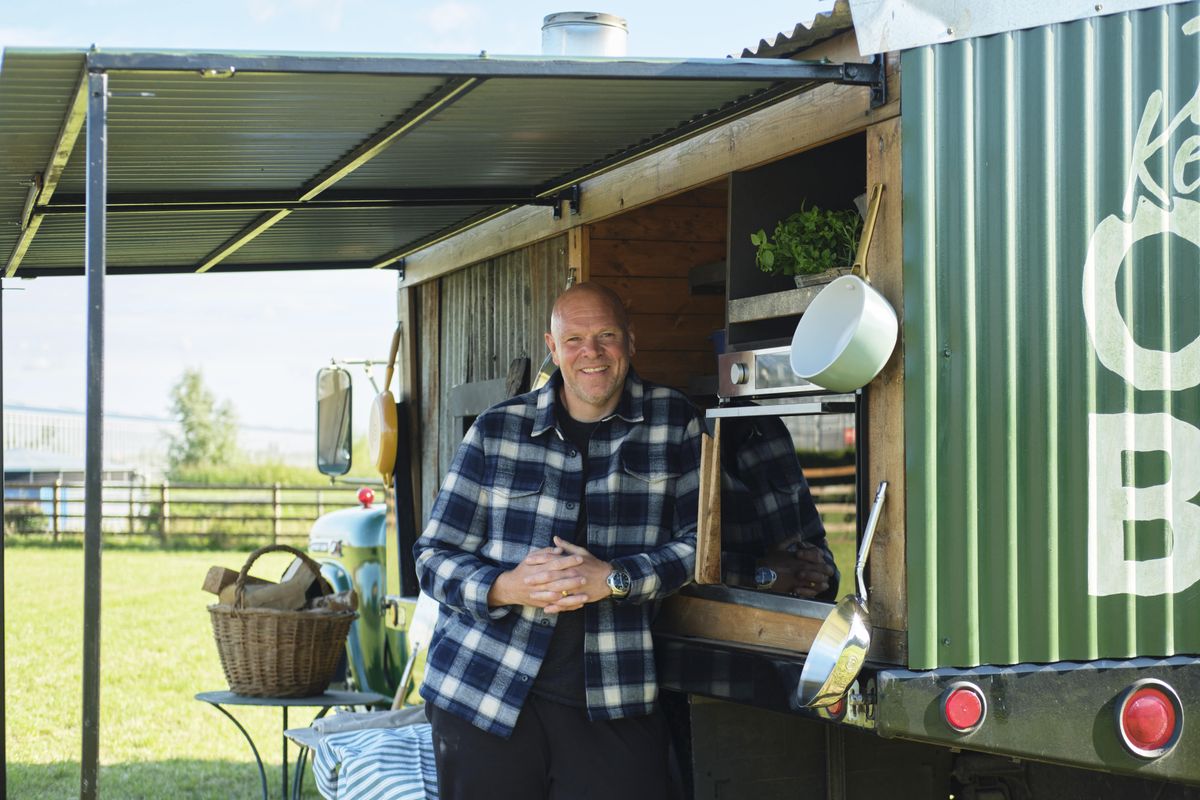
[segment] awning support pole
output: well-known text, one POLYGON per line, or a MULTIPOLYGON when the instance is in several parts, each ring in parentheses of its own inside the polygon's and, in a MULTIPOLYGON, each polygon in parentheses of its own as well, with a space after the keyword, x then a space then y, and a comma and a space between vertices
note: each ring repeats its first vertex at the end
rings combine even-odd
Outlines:
POLYGON ((105 271, 107 164, 107 73, 88 72, 86 158, 85 268, 87 277, 87 352, 84 566, 84 627, 82 687, 83 699, 80 800, 95 800, 98 796, 98 764, 100 705, 101 541, 103 458, 104 276, 105 271))

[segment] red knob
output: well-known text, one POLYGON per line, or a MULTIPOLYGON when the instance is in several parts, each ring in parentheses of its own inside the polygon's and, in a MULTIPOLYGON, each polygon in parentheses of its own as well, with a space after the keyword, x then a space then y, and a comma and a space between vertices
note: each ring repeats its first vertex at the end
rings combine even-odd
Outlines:
POLYGON ((369 508, 373 502, 375 497, 374 492, 370 487, 362 487, 357 494, 357 499, 365 508, 369 508))

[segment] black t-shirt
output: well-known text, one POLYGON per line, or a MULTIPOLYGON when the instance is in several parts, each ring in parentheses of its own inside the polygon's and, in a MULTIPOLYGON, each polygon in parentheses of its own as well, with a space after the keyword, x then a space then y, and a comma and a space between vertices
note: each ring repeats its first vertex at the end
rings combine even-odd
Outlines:
MULTIPOLYGON (((577 707, 586 707, 584 676, 584 639, 585 633, 584 608, 574 611, 560 613, 542 666, 531 690, 535 694, 553 701, 577 707)), ((559 427, 567 441, 581 454, 584 479, 581 483, 581 493, 578 499, 579 516, 574 530, 569 538, 575 544, 587 547, 586 481, 588 444, 592 434, 600 422, 579 422, 563 412, 559 421, 559 427)))

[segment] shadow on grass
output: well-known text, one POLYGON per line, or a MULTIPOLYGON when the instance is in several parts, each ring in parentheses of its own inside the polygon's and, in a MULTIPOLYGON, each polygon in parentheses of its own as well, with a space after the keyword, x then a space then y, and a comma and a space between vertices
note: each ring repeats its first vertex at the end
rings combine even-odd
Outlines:
MULTIPOLYGON (((98 795, 106 800, 257 800, 262 797, 259 773, 254 762, 176 760, 124 763, 101 766, 98 784, 98 795)), ((74 761, 45 764, 14 763, 10 760, 7 764, 8 797, 26 800, 58 800, 79 796, 80 764, 74 761)), ((280 765, 267 763, 266 776, 271 800, 282 798, 280 765)), ((303 800, 321 800, 313 783, 312 768, 306 765, 303 800)))

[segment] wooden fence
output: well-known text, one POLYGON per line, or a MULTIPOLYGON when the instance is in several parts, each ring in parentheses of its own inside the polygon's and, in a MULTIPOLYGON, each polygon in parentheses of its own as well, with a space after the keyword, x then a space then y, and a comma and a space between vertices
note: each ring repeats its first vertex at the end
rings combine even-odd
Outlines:
POLYGON ((819 513, 825 525, 826 533, 831 536, 848 534, 852 536, 856 533, 855 479, 855 468, 852 466, 812 467, 803 470, 819 513))
MULTIPOLYGON (((304 541, 314 521, 327 511, 356 506, 357 486, 205 485, 163 482, 105 482, 102 497, 102 532, 109 537, 211 545, 246 539, 273 543, 304 541)), ((50 536, 54 540, 82 536, 84 523, 84 484, 63 481, 6 483, 5 491, 5 535, 50 536)), ((829 536, 855 533, 854 467, 812 467, 804 471, 829 536)), ((377 488, 377 502, 383 502, 382 491, 377 488)))
MULTIPOLYGON (((248 539, 266 543, 293 543, 305 540, 314 521, 327 511, 355 506, 358 486, 210 485, 172 483, 166 480, 158 482, 104 482, 101 504, 103 534, 110 538, 213 545, 248 539)), ((17 482, 5 484, 5 535, 49 536, 53 540, 82 536, 84 525, 84 484, 59 480, 51 482, 17 482)), ((384 499, 379 491, 377 501, 384 499)))

